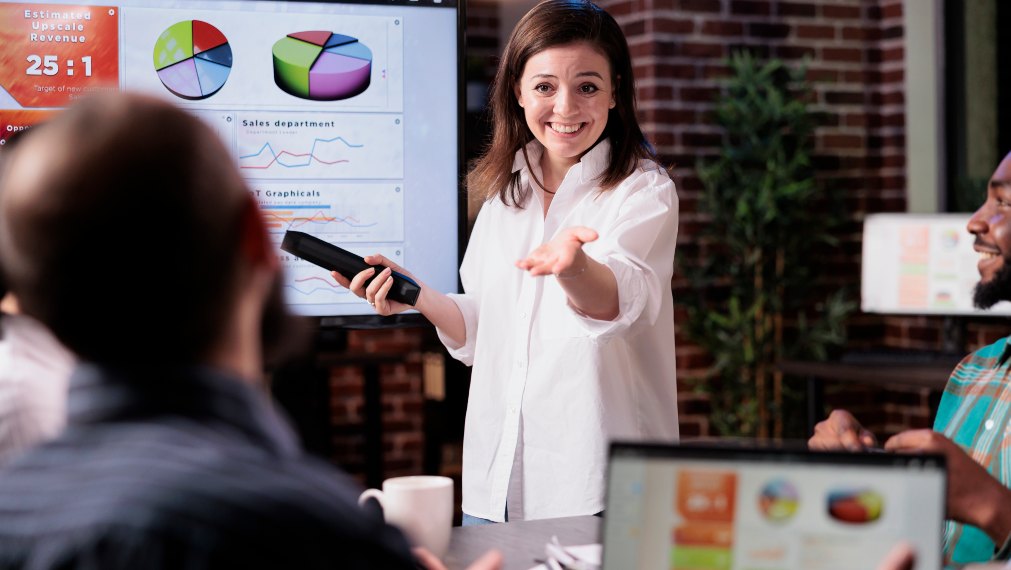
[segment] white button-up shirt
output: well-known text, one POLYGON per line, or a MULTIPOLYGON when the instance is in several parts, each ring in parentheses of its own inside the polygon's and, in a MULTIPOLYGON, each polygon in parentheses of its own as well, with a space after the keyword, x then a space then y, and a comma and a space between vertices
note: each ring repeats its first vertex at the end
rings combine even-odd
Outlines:
MULTIPOLYGON (((592 514, 603 510, 607 448, 610 439, 676 440, 678 436, 673 309, 671 286, 678 222, 678 201, 672 179, 654 164, 647 162, 611 191, 599 192, 597 181, 608 165, 610 145, 604 140, 570 168, 555 194, 545 217, 539 192, 531 192, 522 209, 504 205, 496 196, 485 203, 476 221, 460 271, 465 294, 452 295, 466 322, 466 343, 459 347, 442 335, 452 356, 473 367, 465 430, 463 457, 463 509, 466 514, 502 522, 514 456, 520 443, 523 518, 534 519, 592 514), (586 254, 609 267, 617 279, 620 314, 612 321, 593 320, 573 310, 555 276, 533 277, 513 265, 563 229, 580 224, 598 231, 599 239, 584 246, 586 254)), ((525 188, 531 185, 530 173, 520 151, 513 166, 525 188)), ((531 164, 537 168, 543 148, 535 140, 528 147, 531 164)))

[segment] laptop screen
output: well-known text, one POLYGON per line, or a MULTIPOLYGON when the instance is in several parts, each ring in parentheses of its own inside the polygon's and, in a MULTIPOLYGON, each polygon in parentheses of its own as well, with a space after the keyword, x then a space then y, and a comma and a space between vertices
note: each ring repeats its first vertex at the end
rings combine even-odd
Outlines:
POLYGON ((603 540, 603 570, 634 569, 748 570, 775 569, 818 570, 874 568, 896 543, 907 540, 916 551, 918 568, 940 568, 946 477, 943 457, 888 454, 819 453, 797 450, 680 446, 616 443, 611 446, 603 540))

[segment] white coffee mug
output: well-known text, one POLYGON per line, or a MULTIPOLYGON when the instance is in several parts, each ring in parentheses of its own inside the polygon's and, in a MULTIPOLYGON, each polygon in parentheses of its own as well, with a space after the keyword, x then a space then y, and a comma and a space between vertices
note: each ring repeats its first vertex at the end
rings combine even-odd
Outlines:
POLYGON ((360 506, 369 498, 375 498, 383 508, 385 520, 401 529, 405 534, 412 546, 422 546, 439 558, 443 558, 448 550, 450 540, 454 500, 453 479, 441 476, 407 476, 387 479, 383 482, 382 491, 375 489, 369 489, 360 494, 359 501, 360 506))

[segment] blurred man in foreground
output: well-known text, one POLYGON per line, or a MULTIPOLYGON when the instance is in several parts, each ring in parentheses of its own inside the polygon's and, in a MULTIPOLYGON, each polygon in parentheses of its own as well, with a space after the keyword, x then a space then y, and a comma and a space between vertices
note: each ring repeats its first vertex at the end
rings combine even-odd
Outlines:
MULTIPOLYGON (((0 185, 0 253, 11 289, 19 296, 23 310, 49 327, 82 361, 71 379, 68 425, 63 435, 17 459, 0 472, 0 568, 415 568, 416 561, 400 532, 357 508, 358 487, 348 478, 302 454, 289 428, 269 404, 261 379, 265 351, 291 335, 280 296, 278 263, 257 207, 225 148, 207 126, 168 103, 138 96, 106 95, 82 101, 36 131, 13 153, 0 185)), ((496 567, 494 557, 481 567, 496 567)))
MULTIPOLYGON (((993 556, 1004 561, 1011 553, 1011 454, 1008 449, 1011 444, 1011 381, 1011 336, 968 355, 953 371, 939 405, 933 430, 912 430, 895 435, 884 444, 885 449, 898 452, 930 452, 946 455, 948 467, 947 521, 944 533, 945 561, 959 565, 990 560, 993 556)), ((1010 154, 1000 163, 989 182, 987 199, 971 218, 966 229, 975 236, 975 249, 980 255, 978 267, 981 278, 974 295, 974 303, 981 308, 988 308, 1000 301, 1011 300, 1011 158, 1010 154)), ((818 449, 847 449, 857 451, 878 445, 875 437, 847 412, 836 409, 826 420, 818 424, 809 446, 818 449)))

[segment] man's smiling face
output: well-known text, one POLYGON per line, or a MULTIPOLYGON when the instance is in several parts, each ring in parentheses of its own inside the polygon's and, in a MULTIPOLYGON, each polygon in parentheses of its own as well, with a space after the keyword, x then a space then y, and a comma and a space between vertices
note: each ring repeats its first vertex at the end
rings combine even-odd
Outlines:
POLYGON ((967 226, 968 231, 976 236, 974 248, 979 255, 978 269, 981 279, 974 292, 974 303, 981 308, 988 308, 1000 301, 1011 300, 1011 152, 1001 162, 990 179, 986 201, 972 216, 967 226))

